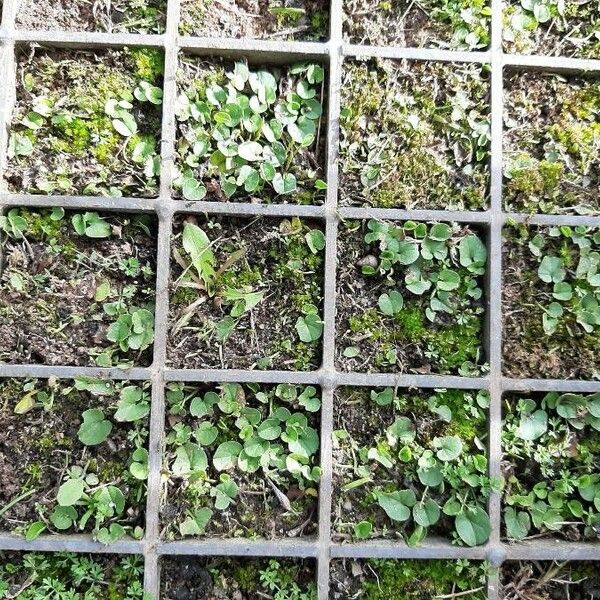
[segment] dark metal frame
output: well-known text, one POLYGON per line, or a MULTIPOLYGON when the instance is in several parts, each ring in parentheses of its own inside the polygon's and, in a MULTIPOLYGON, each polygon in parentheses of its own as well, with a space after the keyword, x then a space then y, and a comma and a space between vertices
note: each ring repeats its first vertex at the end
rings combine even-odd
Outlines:
MULTIPOLYGON (((70 209, 152 213, 158 218, 155 342, 152 366, 127 370, 80 367, 28 365, 0 365, 0 377, 70 377, 89 375, 124 380, 148 380, 153 384, 149 448, 150 460, 145 537, 142 541, 124 540, 106 547, 83 535, 42 536, 30 543, 17 536, 0 532, 0 549, 143 554, 145 561, 145 590, 159 598, 161 555, 310 557, 316 560, 319 600, 328 598, 330 559, 347 557, 487 559, 496 567, 508 559, 600 559, 600 545, 592 543, 570 543, 549 539, 510 545, 500 540, 501 505, 498 493, 490 497, 491 536, 487 545, 471 548, 456 546, 443 539, 429 539, 414 549, 397 540, 338 544, 331 541, 332 452, 333 402, 335 388, 342 385, 480 389, 489 390, 491 398, 489 414, 489 475, 501 475, 501 403, 505 391, 557 391, 600 392, 600 382, 531 379, 517 380, 503 377, 501 368, 502 334, 502 227, 508 220, 540 225, 561 224, 600 226, 600 217, 510 214, 503 211, 502 198, 503 74, 505 67, 573 73, 600 73, 600 60, 505 54, 502 49, 502 0, 492 0, 491 50, 480 52, 348 45, 342 39, 342 0, 331 0, 331 39, 325 43, 283 42, 185 37, 178 35, 180 0, 168 0, 166 32, 162 35, 46 32, 16 30, 14 26, 19 0, 5 0, 0 29, 0 211, 12 206, 60 206, 70 209), (160 476, 165 411, 164 384, 169 381, 294 383, 319 385, 322 391, 321 436, 321 465, 323 474, 320 486, 318 536, 309 539, 255 540, 209 538, 170 542, 159 540, 160 476), (221 370, 178 370, 165 367, 167 335, 171 229, 175 214, 191 212, 243 216, 300 216, 322 220, 326 235, 323 354, 321 369, 309 372, 221 370), (475 378, 431 375, 341 373, 334 368, 337 227, 343 218, 372 218, 453 221, 477 224, 487 235, 489 260, 486 287, 487 308, 485 345, 490 368, 488 376, 475 378), (15 48, 30 43, 72 48, 141 46, 161 48, 165 53, 165 65, 160 187, 158 199, 23 195, 8 193, 1 178, 5 163, 8 133, 15 96, 15 48), (430 210, 406 210, 338 207, 338 153, 341 69, 344 58, 371 57, 491 64, 491 202, 489 210, 478 212, 430 210), (183 201, 172 198, 172 169, 176 129, 174 107, 177 93, 175 77, 180 52, 248 59, 253 61, 288 62, 302 58, 320 61, 328 68, 327 176, 328 186, 326 202, 323 206, 277 205, 183 201)), ((498 575, 489 576, 488 599, 498 599, 498 575)))

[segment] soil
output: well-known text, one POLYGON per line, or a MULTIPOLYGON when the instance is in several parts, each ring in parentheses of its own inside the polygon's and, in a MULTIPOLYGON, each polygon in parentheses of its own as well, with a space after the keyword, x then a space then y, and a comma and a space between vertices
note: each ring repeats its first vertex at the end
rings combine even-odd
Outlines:
MULTIPOLYGON (((33 494, 21 500, 0 516, 0 529, 4 531, 22 531, 42 516, 49 530, 54 530, 47 518, 57 504, 56 495, 66 473, 72 467, 78 465, 89 473, 96 473, 102 483, 110 482, 119 487, 125 496, 126 508, 119 521, 122 525, 144 526, 145 498, 137 499, 136 494, 141 483, 128 475, 128 461, 135 446, 128 438, 134 427, 130 424, 119 423, 108 416, 115 399, 92 395, 88 392, 69 389, 74 384, 65 380, 26 380, 8 379, 0 382, 0 479, 3 483, 0 489, 0 506, 4 506, 25 492, 35 490, 33 494), (97 446, 85 446, 77 439, 83 411, 91 408, 101 408, 114 425, 109 440, 97 446), (32 384, 32 389, 54 394, 54 401, 51 409, 36 408, 24 414, 15 414, 14 408, 27 392, 23 391, 23 385, 28 382, 32 384)), ((94 520, 90 518, 84 530, 89 532, 93 528, 94 520)))
POLYGON ((143 584, 143 576, 144 560, 142 556, 136 556, 89 554, 77 554, 64 552, 46 553, 0 551, 0 590, 6 584, 7 599, 24 597, 26 589, 27 598, 51 597, 50 586, 54 595, 60 594, 65 597, 82 598, 89 600, 99 600, 107 598, 126 598, 134 587, 141 591, 143 584), (102 584, 91 585, 90 581, 99 574, 102 584), (9 563, 12 568, 3 570, 9 563), (132 568, 134 560, 137 571, 132 568))
MULTIPOLYGON (((515 41, 505 39, 503 43, 504 51, 510 53, 530 54, 587 58, 596 59, 600 58, 600 41, 597 33, 600 29, 600 19, 596 0, 568 0, 563 4, 565 8, 566 18, 554 18, 544 24, 540 24, 532 31, 527 31, 525 36, 516 31, 515 41)), ((521 8, 521 2, 517 0, 506 0, 504 12, 505 29, 509 24, 515 8, 521 8)), ((550 7, 559 6, 561 3, 551 3, 550 7)), ((528 10, 522 14, 532 15, 528 10)))
POLYGON ((563 600, 567 598, 571 600, 590 600, 600 596, 600 576, 598 572, 598 562, 552 562, 548 561, 522 562, 511 561, 503 563, 501 571, 501 580, 500 599, 505 600, 563 600))
MULTIPOLYGON (((250 475, 237 469, 228 471, 240 490, 233 504, 225 511, 214 510, 214 514, 205 531, 207 535, 227 538, 236 537, 260 537, 267 538, 308 536, 317 533, 318 497, 306 494, 291 475, 287 477, 285 471, 279 471, 279 475, 287 482, 287 486, 279 482, 277 486, 287 497, 295 512, 287 510, 279 501, 262 470, 250 475)), ((194 494, 188 479, 172 477, 165 481, 163 493, 164 503, 161 509, 161 525, 163 529, 162 538, 180 537, 179 528, 193 504, 194 510, 205 504, 212 509, 214 499, 194 494)), ((212 466, 212 456, 218 444, 224 441, 239 441, 232 418, 216 409, 215 414, 210 418, 181 417, 174 415, 166 415, 165 430, 168 434, 176 423, 183 423, 195 430, 201 423, 207 421, 222 428, 226 422, 231 431, 222 435, 209 447, 204 447, 212 466)), ((300 411, 307 416, 310 426, 319 431, 319 416, 303 411, 302 407, 295 405, 293 411, 300 411)), ((172 449, 167 445, 163 473, 169 473, 169 464, 174 458, 172 449)), ((255 400, 247 404, 261 410, 264 419, 269 412, 264 405, 255 400)), ((209 465, 208 476, 211 481, 218 481, 219 473, 209 465)), ((279 401, 274 401, 272 410, 282 405, 292 411, 292 405, 279 401)), ((207 387, 199 390, 195 388, 196 396, 214 390, 207 387)), ((250 390, 246 390, 246 400, 251 398, 250 390)), ((307 482, 309 486, 318 488, 318 484, 307 482)))
POLYGON ((371 206, 385 208, 458 210, 483 210, 488 204, 489 188, 488 143, 485 135, 480 143, 475 123, 486 129, 490 121, 488 69, 472 64, 449 64, 400 60, 371 59, 344 62, 341 90, 342 100, 340 151, 340 204, 344 206, 371 206))
MULTIPOLYGON (((600 331, 588 335, 579 327, 574 328, 560 327, 550 337, 544 333, 542 323, 543 311, 542 306, 551 301, 545 284, 537 278, 538 264, 526 245, 517 244, 518 238, 513 230, 505 228, 503 251, 503 372, 505 376, 515 378, 588 379, 598 378, 600 373, 600 356, 597 350, 600 343, 600 331)), ((548 228, 534 228, 531 235, 538 231, 548 241, 548 228)))
POLYGON ((68 31, 92 31, 112 33, 126 32, 147 33, 163 33, 166 21, 166 0, 146 0, 144 9, 135 8, 141 4, 133 0, 20 0, 17 6, 16 26, 20 29, 49 31, 53 30, 68 31))
MULTIPOLYGON (((269 559, 240 559, 219 558, 205 559, 198 557, 165 558, 161 563, 161 600, 224 600, 231 598, 238 600, 260 600, 273 597, 272 590, 268 589, 260 580, 260 571, 269 568, 269 559)), ((312 560, 288 560, 276 559, 278 565, 285 569, 290 584, 294 582, 304 591, 314 586, 315 570, 312 560)), ((312 600, 313 596, 306 591, 306 600, 312 600)), ((285 599, 292 596, 284 595, 285 599)))
MULTIPOLYGON (((56 231, 51 237, 32 227, 37 214, 27 212, 31 225, 23 241, 5 237, 3 245, 4 268, 0 282, 0 361, 11 364, 22 363, 57 365, 95 366, 95 356, 106 350, 114 350, 113 361, 119 364, 129 362, 141 366, 149 366, 152 359, 152 347, 142 351, 121 352, 106 336, 109 325, 117 320, 104 312, 102 302, 96 302, 94 298, 99 285, 108 280, 112 294, 105 302, 114 301, 122 292, 133 293, 127 302, 129 306, 150 306, 153 313, 156 255, 154 234, 149 235, 123 218, 106 217, 116 234, 107 239, 95 239, 75 234, 68 214, 55 225, 56 231), (126 273, 120 266, 120 262, 136 258, 145 271, 126 273), (20 290, 14 287, 15 278, 23 283, 20 290)), ((149 220, 151 232, 156 229, 149 220)), ((42 215, 47 215, 49 211, 42 211, 42 215)))
POLYGON ((158 192, 157 176, 146 174, 144 162, 133 161, 133 150, 140 141, 145 141, 158 153, 162 117, 161 106, 133 99, 131 113, 137 125, 137 133, 127 138, 116 131, 111 119, 105 112, 106 103, 134 90, 141 80, 162 87, 162 55, 157 51, 143 49, 94 51, 78 51, 37 47, 22 48, 17 57, 17 92, 11 127, 11 148, 17 138, 26 138, 32 147, 28 153, 16 155, 9 148, 9 160, 4 174, 10 192, 38 194, 155 197, 158 192), (39 102, 48 102, 49 115, 34 130, 22 121, 37 108, 39 102))
POLYGON ((444 22, 442 17, 432 17, 432 10, 441 8, 440 1, 416 3, 405 0, 392 0, 388 2, 382 2, 378 0, 344 0, 343 32, 345 40, 353 44, 364 44, 376 46, 394 45, 403 47, 436 48, 454 48, 458 43, 453 39, 454 31, 450 22, 444 22))
POLYGON ((256 39, 290 41, 322 41, 328 39, 329 25, 329 3, 325 0, 285 0, 281 2, 272 2, 268 0, 182 0, 181 9, 180 34, 207 37, 256 38, 256 39), (278 16, 270 11, 274 7, 282 7, 300 11, 297 18, 292 17, 278 16))
POLYGON ((600 139, 597 132, 600 121, 600 80, 587 77, 566 77, 554 74, 517 71, 509 72, 505 81, 504 120, 505 127, 504 144, 504 201, 506 211, 550 213, 600 214, 600 139), (530 168, 524 168, 521 176, 513 175, 509 178, 515 162, 524 159, 533 163, 530 168))
MULTIPOLYGON (((362 221, 359 227, 349 221, 339 230, 337 262, 336 339, 336 365, 339 370, 359 372, 441 373, 456 372, 465 359, 474 362, 483 361, 480 331, 469 331, 469 340, 462 330, 450 341, 450 345, 438 348, 437 356, 428 355, 431 349, 429 340, 456 324, 455 318, 440 316, 435 324, 426 321, 424 309, 428 304, 427 294, 415 296, 403 289, 404 272, 400 266, 395 273, 396 287, 405 298, 405 307, 415 311, 422 337, 407 336, 399 323, 392 317, 386 317, 378 312, 378 297, 389 290, 385 278, 379 275, 366 276, 361 273, 362 264, 371 264, 378 254, 376 244, 368 244, 363 240, 368 222, 362 221), (389 350, 396 351, 396 360, 392 363, 382 360, 382 353, 389 350), (358 354, 351 358, 343 355, 347 348, 358 348, 358 354)), ((482 300, 470 302, 473 307, 482 307, 482 300)), ((474 233, 467 226, 459 234, 474 233)), ((478 330, 484 322, 480 317, 481 325, 477 325, 478 330)))
MULTIPOLYGON (((285 131, 281 139, 286 145, 287 164, 281 171, 295 176, 297 185, 294 192, 277 195, 270 182, 255 192, 245 192, 241 186, 229 199, 223 190, 218 176, 207 174, 207 159, 200 160, 198 165, 191 167, 195 162, 191 148, 199 137, 198 130, 203 131, 204 127, 198 120, 177 118, 176 146, 178 170, 180 174, 190 169, 195 178, 203 183, 206 189, 205 201, 265 203, 292 203, 308 205, 324 204, 326 192, 315 187, 315 181, 326 178, 327 71, 319 87, 315 87, 315 100, 321 104, 322 114, 315 122, 316 132, 314 141, 307 147, 299 147, 285 131)), ((216 85, 226 88, 230 81, 225 74, 234 72, 235 63, 214 57, 209 60, 187 56, 180 60, 177 78, 179 95, 185 94, 192 101, 206 102, 206 87, 216 85)), ((291 66, 253 64, 248 67, 253 72, 264 70, 272 74, 277 81, 276 100, 260 118, 267 120, 278 118, 276 109, 284 103, 286 97, 297 84, 299 75, 289 73, 291 66)), ((256 140, 265 145, 271 144, 263 134, 254 134, 250 139, 246 131, 242 137, 245 141, 256 140)), ((176 179, 174 194, 178 199, 182 197, 181 186, 176 179)), ((249 97, 253 94, 246 85, 242 93, 249 97)), ((239 125, 233 129, 239 132, 239 125)))
MULTIPOLYGON (((352 465, 360 460, 355 452, 356 448, 369 448, 375 445, 374 432, 380 432, 385 443, 384 432, 401 416, 409 417, 416 427, 416 443, 427 445, 427 441, 437 436, 449 435, 448 425, 440 421, 438 417, 421 406, 410 406, 400 414, 393 404, 381 406, 370 400, 370 388, 339 388, 335 394, 333 431, 346 430, 350 438, 334 443, 333 462, 332 538, 339 542, 352 540, 353 525, 364 520, 373 523, 371 538, 396 538, 405 533, 406 528, 403 524, 391 521, 376 501, 369 499, 373 489, 391 486, 392 490, 404 487, 414 489, 413 480, 417 478, 412 472, 414 461, 403 467, 401 462, 389 470, 373 459, 361 464, 367 464, 371 470, 372 481, 349 491, 342 491, 343 486, 358 478, 352 471, 352 465)), ((442 514, 440 520, 430 530, 430 534, 448 537, 454 528, 453 519, 442 514)), ((478 439, 485 439, 485 423, 479 423, 478 439)), ((478 451, 473 442, 473 436, 468 440, 465 435, 462 442, 472 445, 473 453, 478 451)), ((447 496, 436 494, 436 500, 441 507, 447 500, 447 496)), ((422 404, 426 406, 425 395, 422 404)), ((454 416, 460 421, 460 416, 454 416)))
MULTIPOLYGON (((315 305, 321 313, 323 276, 323 252, 315 255, 309 250, 304 236, 309 229, 320 228, 318 223, 259 218, 253 220, 216 218, 197 222, 214 244, 212 249, 216 258, 216 269, 224 265, 232 253, 242 250, 242 256, 224 272, 216 288, 225 284, 235 288, 249 284, 254 292, 265 291, 264 299, 255 308, 243 314, 227 339, 221 343, 216 339, 215 325, 230 313, 231 305, 225 305, 219 297, 219 289, 212 297, 202 290, 181 287, 177 282, 183 271, 181 264, 187 265, 189 260, 182 247, 180 237, 175 237, 172 243, 172 264, 168 346, 168 365, 174 368, 214 368, 307 370, 317 369, 321 361, 321 342, 301 343, 295 328, 296 320, 302 316, 301 307, 309 303, 315 305)), ((181 233, 184 221, 195 222, 197 218, 190 216, 176 221, 174 231, 176 235, 181 233)))

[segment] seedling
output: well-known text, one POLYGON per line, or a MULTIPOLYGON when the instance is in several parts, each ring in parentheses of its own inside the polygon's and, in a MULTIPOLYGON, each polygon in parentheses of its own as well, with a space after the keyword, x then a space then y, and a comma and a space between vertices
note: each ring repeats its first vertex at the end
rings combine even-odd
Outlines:
POLYGON ((317 592, 314 580, 314 567, 311 561, 306 560, 264 559, 240 559, 220 558, 200 559, 191 557, 169 558, 162 563, 163 571, 161 597, 167 600, 176 600, 183 597, 187 597, 201 586, 210 594, 243 594, 249 598, 269 597, 278 600, 317 600, 317 592))
POLYGON ((16 553, 0 551, 0 599, 17 597, 21 600, 43 600, 49 598, 64 600, 83 598, 87 600, 99 600, 108 596, 129 599, 152 600, 143 591, 143 580, 144 562, 141 556, 133 555, 129 556, 85 555, 62 552, 50 553, 16 553))
POLYGON ((145 447, 148 434, 147 425, 150 404, 147 385, 131 385, 83 377, 74 380, 72 385, 51 378, 46 384, 38 380, 7 380, 1 385, 0 393, 4 399, 0 416, 0 425, 15 432, 11 443, 7 442, 3 462, 16 452, 24 459, 23 469, 6 481, 1 494, 0 521, 4 529, 25 535, 29 541, 43 533, 72 532, 91 532, 94 538, 107 545, 129 534, 139 539, 143 534, 142 527, 148 469, 148 453, 145 447))
POLYGON ((151 220, 148 216, 116 217, 90 212, 67 215, 61 208, 34 210, 13 208, 0 218, 0 229, 3 233, 3 250, 8 258, 0 288, 0 306, 10 320, 11 326, 0 344, 0 358, 6 362, 29 362, 108 366, 116 365, 131 366, 134 362, 148 364, 154 336, 154 321, 153 290, 155 251, 151 220))
POLYGON ((271 368, 276 364, 278 368, 307 370, 318 365, 320 340, 324 328, 320 312, 321 296, 321 272, 325 239, 321 229, 298 219, 275 221, 260 219, 249 221, 212 219, 201 225, 190 216, 178 227, 172 250, 177 277, 172 285, 170 339, 170 360, 176 363, 201 367, 271 368))
POLYGON ((213 63, 187 64, 181 76, 181 90, 175 111, 179 125, 178 153, 179 165, 175 186, 186 200, 201 200, 206 197, 213 200, 247 200, 258 196, 262 202, 290 201, 315 204, 323 195, 322 190, 325 186, 317 157, 320 145, 324 70, 320 65, 310 63, 294 65, 284 70, 250 68, 245 62, 237 62, 229 72, 213 63))
POLYGON ((404 394, 398 396, 392 387, 379 390, 363 390, 343 388, 337 395, 335 424, 333 433, 335 489, 333 528, 339 537, 361 539, 376 537, 402 536, 411 546, 420 543, 430 531, 450 537, 457 542, 471 546, 483 544, 488 540, 491 529, 486 503, 491 488, 499 486, 487 476, 487 461, 484 443, 486 414, 489 401, 487 392, 438 391, 429 397, 404 394), (366 429, 361 415, 371 415, 366 429))
POLYGON ((119 52, 111 51, 99 56, 92 53, 78 52, 74 61, 64 50, 49 51, 37 49, 20 57, 17 96, 8 150, 9 164, 6 173, 10 191, 18 193, 151 196, 156 194, 160 163, 158 152, 162 95, 162 56, 155 50, 136 49, 119 52))
POLYGON ((342 95, 340 156, 341 162, 341 203, 348 205, 407 208, 475 210, 484 208, 487 204, 489 175, 487 166, 490 140, 489 93, 486 71, 482 66, 381 60, 344 62, 342 95))
POLYGON ((584 395, 552 392, 542 397, 511 397, 506 400, 502 440, 505 460, 504 513, 505 534, 510 539, 520 540, 539 533, 564 536, 571 540, 585 538, 596 538, 596 531, 600 525, 600 476, 595 465, 597 445, 600 441, 600 394, 584 395))
POLYGON ((338 260, 342 270, 339 276, 338 305, 338 330, 339 341, 338 364, 345 369, 398 371, 414 370, 446 373, 458 371, 462 375, 484 371, 480 343, 481 317, 483 312, 481 278, 485 271, 487 249, 478 235, 455 224, 406 222, 394 223, 370 220, 365 223, 347 222, 341 237, 341 246, 338 260))
POLYGON ((170 384, 167 394, 170 427, 167 431, 164 471, 169 473, 167 506, 162 510, 165 517, 165 532, 168 537, 200 535, 207 529, 221 535, 234 536, 271 535, 275 534, 299 535, 312 526, 320 472, 317 462, 319 439, 316 416, 320 408, 320 400, 314 387, 301 388, 286 384, 265 388, 254 385, 224 384, 218 389, 206 391, 180 384, 170 384), (230 523, 238 523, 234 532, 230 531, 230 523), (264 496, 261 501, 255 500, 257 495, 264 496))
POLYGON ((507 262, 512 268, 507 279, 504 308, 506 329, 504 352, 506 365, 509 372, 516 375, 568 378, 577 376, 586 378, 596 376, 600 365, 596 350, 600 337, 600 232, 583 226, 572 227, 564 226, 539 229, 522 227, 506 229, 506 235, 509 240, 507 262), (529 307, 527 311, 515 311, 516 305, 529 307))

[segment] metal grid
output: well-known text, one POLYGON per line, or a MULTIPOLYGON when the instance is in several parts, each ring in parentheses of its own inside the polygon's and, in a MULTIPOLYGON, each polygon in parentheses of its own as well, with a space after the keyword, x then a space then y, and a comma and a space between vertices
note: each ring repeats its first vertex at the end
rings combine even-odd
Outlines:
MULTIPOLYGON (((502 210, 503 69, 508 66, 570 73, 587 72, 600 74, 600 60, 504 54, 502 47, 502 0, 492 0, 491 49, 481 52, 348 45, 342 39, 342 0, 331 0, 331 36, 327 43, 282 42, 184 37, 178 35, 180 0, 168 0, 166 33, 162 35, 44 32, 16 30, 14 26, 18 0, 4 0, 0 33, 0 212, 10 206, 59 206, 72 209, 154 213, 158 220, 155 342, 152 367, 129 370, 37 365, 0 365, 0 377, 72 377, 84 375, 153 382, 149 440, 150 468, 146 517, 146 535, 143 541, 123 540, 106 547, 82 535, 42 536, 31 543, 10 534, 0 533, 0 549, 144 554, 145 562, 145 591, 159 598, 161 556, 200 555, 310 557, 316 560, 319 600, 328 598, 330 559, 347 557, 486 559, 496 566, 509 559, 600 559, 600 546, 590 543, 566 543, 551 539, 507 545, 500 540, 501 507, 498 493, 490 497, 489 510, 493 528, 488 544, 475 548, 459 547, 441 539, 429 539, 414 549, 397 540, 339 544, 331 542, 332 440, 334 389, 339 386, 385 386, 437 388, 487 389, 490 393, 489 432, 489 475, 500 476, 501 395, 510 391, 557 391, 600 392, 600 382, 535 379, 512 380, 501 375, 502 303, 502 226, 509 220, 537 225, 562 224, 600 226, 600 217, 509 214, 502 210), (249 382, 314 384, 322 389, 321 440, 322 481, 320 485, 318 534, 315 538, 274 540, 202 539, 168 542, 159 540, 159 502, 165 383, 171 381, 202 382, 249 382), (309 217, 323 221, 326 231, 323 353, 321 369, 311 372, 170 369, 165 367, 167 334, 171 228, 175 214, 191 212, 242 216, 309 217), (475 378, 434 375, 341 373, 334 366, 335 337, 336 247, 339 220, 375 218, 452 221, 478 224, 487 236, 489 261, 486 282, 487 309, 485 343, 490 369, 488 376, 475 378), (165 64, 160 189, 158 199, 23 195, 7 193, 2 177, 12 108, 15 98, 15 47, 36 42, 50 46, 74 48, 140 46, 161 48, 165 53, 165 64), (485 63, 491 65, 491 206, 483 212, 354 208, 338 206, 338 153, 341 69, 344 58, 371 57, 436 61, 485 63), (201 201, 193 203, 173 199, 171 189, 176 125, 174 111, 178 57, 181 52, 230 58, 246 57, 252 62, 290 62, 306 58, 322 62, 329 71, 327 140, 327 199, 323 206, 265 205, 201 201)), ((489 576, 488 599, 498 599, 498 574, 489 576)))

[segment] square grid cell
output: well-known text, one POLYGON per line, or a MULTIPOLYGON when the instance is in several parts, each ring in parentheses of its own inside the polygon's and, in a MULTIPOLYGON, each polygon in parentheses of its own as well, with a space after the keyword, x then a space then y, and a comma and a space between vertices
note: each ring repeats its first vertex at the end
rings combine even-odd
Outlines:
MULTIPOLYGON (((0 534, 0 550, 66 550, 82 552, 139 553, 145 557, 145 590, 159 598, 161 556, 206 555, 289 557, 316 558, 319 599, 328 598, 330 560, 345 557, 367 558, 488 559, 496 568, 505 560, 600 560, 600 547, 591 543, 562 543, 542 539, 533 543, 507 544, 500 540, 501 508, 499 493, 490 497, 491 536, 487 545, 470 548, 453 545, 446 541, 429 539, 413 549, 400 541, 378 541, 347 544, 332 543, 330 530, 332 478, 331 436, 333 424, 333 390, 340 386, 396 386, 400 387, 486 389, 490 391, 489 430, 489 470, 492 477, 501 476, 501 408, 503 392, 514 391, 600 392, 600 381, 514 380, 502 376, 502 227, 508 220, 536 225, 577 225, 600 226, 600 217, 510 214, 503 211, 502 195, 503 137, 503 87, 507 70, 517 68, 567 73, 600 73, 600 60, 508 54, 502 50, 502 0, 492 0, 491 49, 479 52, 413 48, 361 46, 344 43, 342 35, 342 0, 330 0, 330 40, 324 43, 267 41, 188 37, 179 35, 180 0, 168 0, 166 32, 162 35, 120 34, 17 30, 15 24, 18 0, 4 0, 0 33, 0 181, 4 170, 10 120, 15 97, 15 49, 32 42, 60 48, 91 48, 156 47, 165 52, 160 188, 157 199, 118 198, 9 194, 0 182, 0 211, 17 206, 151 213, 158 217, 158 233, 155 336, 152 366, 124 371, 114 368, 25 365, 0 365, 0 377, 73 377, 82 375, 152 382, 146 534, 142 541, 122 540, 106 547, 85 536, 42 536, 30 543, 10 534, 0 534), (322 479, 320 483, 318 536, 307 540, 290 539, 273 541, 209 538, 170 542, 159 540, 160 473, 165 411, 165 383, 182 382, 298 383, 318 386, 322 389, 321 442, 322 479), (326 235, 322 367, 312 372, 217 370, 178 370, 165 368, 169 293, 170 245, 174 214, 203 213, 242 216, 306 217, 321 221, 326 235), (336 250, 338 222, 349 217, 473 223, 486 234, 488 250, 485 339, 489 374, 477 378, 437 375, 343 373, 335 370, 335 339, 336 250), (343 60, 362 57, 487 64, 491 67, 491 173, 490 208, 481 212, 338 207, 338 153, 341 69, 343 60), (324 206, 177 201, 172 194, 172 166, 174 161, 176 127, 174 110, 177 93, 176 72, 181 53, 229 58, 246 58, 252 63, 287 63, 306 58, 324 64, 328 73, 327 168, 328 191, 324 206)), ((498 577, 493 570, 488 583, 488 598, 498 598, 498 577)))

